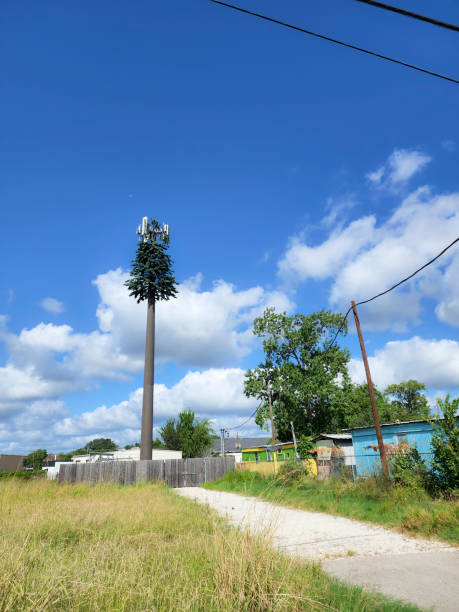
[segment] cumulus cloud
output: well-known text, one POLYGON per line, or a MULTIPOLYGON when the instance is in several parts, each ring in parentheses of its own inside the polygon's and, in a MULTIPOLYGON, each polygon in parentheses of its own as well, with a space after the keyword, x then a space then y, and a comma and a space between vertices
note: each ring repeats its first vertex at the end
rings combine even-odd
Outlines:
MULTIPOLYGON (((411 379, 416 379, 426 384, 428 388, 454 389, 459 387, 459 342, 447 339, 424 339, 416 336, 408 340, 388 342, 382 349, 375 350, 373 357, 369 357, 369 361, 372 377, 375 383, 382 389, 388 385, 411 379)), ((366 380, 362 361, 358 359, 351 359, 350 366, 350 372, 352 379, 356 382, 362 382, 366 380)))
MULTIPOLYGON (((331 233, 322 243, 316 245, 308 244, 304 239, 296 237, 291 240, 284 256, 278 264, 278 271, 281 278, 289 282, 302 282, 312 279, 331 279, 330 305, 337 309, 347 309, 351 300, 360 301, 387 289, 435 256, 445 246, 459 235, 459 193, 435 196, 425 187, 417 190, 404 199, 387 220, 378 225, 374 216, 362 217, 331 233)), ((457 325, 457 313, 459 294, 457 279, 457 254, 452 248, 429 269, 401 288, 361 308, 361 318, 368 328, 404 330, 409 323, 416 323, 421 316, 422 298, 429 297, 437 302, 436 315, 443 321, 457 325)))
MULTIPOLYGON (((98 328, 88 333, 79 333, 67 324, 40 323, 16 334, 9 331, 6 316, 0 314, 0 338, 7 350, 7 360, 0 368, 0 415, 5 421, 28 411, 36 400, 52 402, 65 395, 89 390, 101 381, 124 380, 143 369, 146 307, 130 298, 124 284, 128 274, 119 268, 98 276, 94 283, 99 292, 100 300, 97 310, 98 328)), ((183 403, 181 397, 187 397, 203 411, 207 405, 209 415, 232 404, 233 415, 246 403, 234 395, 234 377, 240 376, 240 372, 217 369, 235 365, 254 348, 255 339, 251 331, 253 320, 269 305, 281 311, 290 311, 294 306, 285 293, 266 290, 260 286, 239 290, 233 285, 224 281, 215 282, 209 290, 202 290, 203 277, 198 275, 181 284, 177 299, 157 305, 156 357, 158 362, 171 362, 185 367, 208 368, 205 373, 193 371, 172 389, 157 385, 157 414, 167 415, 183 403), (208 397, 210 404, 205 404, 200 395, 208 397)), ((128 419, 127 411, 138 401, 135 393, 128 404, 110 408, 102 407, 75 420, 59 421, 59 435, 64 435, 64 429, 73 428, 83 436, 86 428, 94 430, 95 422, 105 423, 108 428, 120 414, 126 428, 136 431, 139 416, 128 419)))
MULTIPOLYGON (((223 281, 217 281, 210 290, 202 290, 202 275, 198 274, 181 285, 176 299, 158 303, 156 308, 157 324, 156 351, 158 361, 172 361, 180 365, 205 367, 226 365, 246 355, 252 350, 254 340, 251 330, 253 319, 262 313, 267 306, 272 306, 281 311, 290 311, 294 306, 285 293, 278 291, 267 291, 260 286, 238 291, 234 285, 223 281)), ((145 332, 145 306, 130 298, 124 285, 128 273, 118 269, 99 276, 94 282, 98 289, 101 299, 97 312, 100 330, 110 333, 124 354, 142 358, 145 332)))
POLYGON ((409 181, 412 177, 423 169, 432 159, 429 155, 416 150, 399 149, 395 149, 384 164, 376 170, 367 174, 367 178, 371 184, 378 188, 388 189, 392 191, 397 191, 409 181))
POLYGON ((43 309, 50 313, 55 314, 61 314, 65 309, 64 304, 60 301, 54 298, 50 297, 45 297, 47 298, 42 299, 40 303, 43 309))
MULTIPOLYGON (((128 399, 109 406, 103 405, 74 416, 70 416, 62 401, 39 400, 26 405, 17 405, 15 410, 0 428, 0 448, 3 452, 12 451, 18 444, 23 451, 32 450, 38 446, 54 450, 66 450, 80 447, 93 438, 102 437, 110 437, 121 445, 140 440, 142 396, 142 387, 129 394, 128 399)), ((191 408, 198 417, 212 419, 216 429, 222 426, 231 427, 239 423, 257 407, 256 400, 246 398, 243 394, 244 370, 237 368, 212 368, 204 371, 190 371, 174 385, 156 384, 154 392, 154 416, 156 432, 168 418, 175 418, 181 410, 191 408)), ((253 430, 257 430, 256 426, 252 425, 253 430)))

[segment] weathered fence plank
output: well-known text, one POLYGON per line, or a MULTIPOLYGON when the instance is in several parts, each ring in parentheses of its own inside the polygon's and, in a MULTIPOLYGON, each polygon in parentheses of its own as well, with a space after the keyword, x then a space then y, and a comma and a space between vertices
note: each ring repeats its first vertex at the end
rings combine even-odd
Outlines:
POLYGON ((87 482, 93 484, 100 482, 111 482, 122 485, 134 484, 139 482, 152 481, 162 481, 170 487, 180 487, 199 486, 208 481, 215 481, 226 473, 235 469, 234 457, 217 458, 209 457, 204 458, 157 460, 146 460, 125 462, 121 461, 112 461, 82 464, 62 465, 58 475, 58 483, 74 483, 87 482))

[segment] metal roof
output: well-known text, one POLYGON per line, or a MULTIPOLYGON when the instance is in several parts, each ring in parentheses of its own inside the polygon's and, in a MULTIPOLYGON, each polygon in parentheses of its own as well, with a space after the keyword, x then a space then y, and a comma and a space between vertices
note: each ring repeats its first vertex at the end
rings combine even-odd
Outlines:
MULTIPOLYGON (((399 421, 388 423, 381 423, 381 427, 391 426, 398 425, 403 425, 415 423, 430 423, 431 421, 442 420, 442 419, 433 418, 431 419, 423 419, 404 421, 399 421)), ((375 427, 373 423, 373 425, 362 426, 351 428, 343 429, 343 431, 350 431, 364 429, 371 429, 375 427)))
POLYGON ((322 438, 330 439, 335 440, 350 440, 352 439, 352 435, 347 433, 343 433, 331 434, 321 433, 313 438, 313 441, 316 441, 322 438))
MULTIPOLYGON (((225 438, 224 442, 225 448, 225 452, 233 453, 242 451, 242 448, 248 448, 265 446, 268 438, 268 434, 264 437, 237 437, 225 438)), ((220 453, 221 447, 221 439, 219 438, 213 440, 213 444, 211 450, 212 453, 220 453)))

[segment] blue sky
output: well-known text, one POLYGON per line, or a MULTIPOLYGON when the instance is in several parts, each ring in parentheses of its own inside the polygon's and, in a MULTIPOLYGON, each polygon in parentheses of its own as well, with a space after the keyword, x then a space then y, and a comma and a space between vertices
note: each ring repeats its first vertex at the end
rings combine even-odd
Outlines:
MULTIPOLYGON (((156 425, 186 406, 221 426, 236 426, 256 405, 241 395, 243 370, 259 363, 260 351, 251 334, 251 321, 269 304, 283 311, 308 313, 323 307, 342 312, 350 303, 381 291, 417 268, 459 235, 459 129, 457 120, 458 86, 316 40, 200 0, 110 2, 66 4, 45 1, 40 4, 5 2, 3 6, 3 77, 0 199, 2 203, 0 313, 0 452, 24 452, 44 445, 50 451, 68 450, 104 434, 123 444, 139 439, 145 309, 127 296, 122 286, 136 247, 135 227, 145 214, 171 225, 171 251, 182 290, 177 300, 158 307, 156 425)), ((380 386, 414 377, 428 384, 430 397, 459 389, 459 253, 457 247, 416 281, 361 311, 375 380, 380 386)), ((350 1, 332 0, 316 3, 244 0, 244 7, 458 78, 459 35, 350 1)), ((459 6, 454 2, 404 1, 400 6, 459 24, 459 6)), ((363 376, 353 325, 345 343, 352 352, 351 373, 356 381, 363 376)), ((240 434, 255 434, 257 429, 250 424, 240 434)))

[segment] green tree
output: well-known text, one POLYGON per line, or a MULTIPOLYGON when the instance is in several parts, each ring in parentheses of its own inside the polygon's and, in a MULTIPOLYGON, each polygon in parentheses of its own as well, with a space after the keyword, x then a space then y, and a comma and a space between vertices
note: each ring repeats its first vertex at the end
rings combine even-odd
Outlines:
POLYGON ((46 449, 38 449, 28 454, 26 461, 26 465, 31 467, 35 470, 41 470, 43 466, 43 462, 48 454, 46 449))
POLYGON ((457 414, 459 407, 459 397, 451 401, 449 393, 444 400, 438 399, 437 402, 443 414, 443 418, 432 422, 434 429, 431 441, 433 455, 431 467, 431 482, 435 490, 450 491, 459 488, 459 429, 457 423, 457 414))
POLYGON ((390 399, 394 420, 405 420, 428 419, 430 413, 427 399, 425 395, 421 392, 426 389, 426 386, 416 380, 411 379, 400 383, 389 385, 385 390, 385 395, 390 399))
MULTIPOLYGON (((347 381, 343 388, 343 402, 345 406, 345 427, 349 428, 370 426, 374 426, 374 418, 367 383, 355 384, 347 381)), ((373 385, 376 402, 381 423, 389 423, 395 421, 397 417, 391 403, 387 400, 386 396, 373 385)))
POLYGON ((167 449, 176 450, 181 450, 183 458, 198 457, 202 456, 211 446, 214 432, 211 427, 209 420, 200 420, 195 418, 195 413, 191 410, 186 410, 179 413, 177 420, 170 418, 160 430, 160 435, 167 449))
MULTIPOLYGON (((255 318, 253 334, 263 339, 263 347, 266 359, 264 366, 272 368, 273 409, 277 435, 280 440, 291 440, 290 421, 293 421, 297 435, 311 435, 345 426, 345 406, 342 390, 342 383, 336 382, 347 378, 348 351, 340 348, 336 343, 330 346, 335 334, 342 335, 347 334, 347 327, 341 315, 322 310, 308 315, 297 314, 293 316, 275 313, 274 308, 267 308, 262 317, 255 318)), ((256 370, 248 370, 246 376, 245 395, 257 397, 257 388, 253 381, 261 376, 256 370)), ((264 426, 268 419, 267 404, 263 400, 255 418, 258 425, 264 426)))
POLYGON ((117 450, 118 446, 114 441, 109 438, 98 438, 92 440, 85 445, 84 449, 86 453, 93 452, 107 452, 117 450))
POLYGON ((149 223, 142 224, 142 238, 138 245, 135 259, 132 263, 130 277, 125 283, 131 296, 135 297, 138 303, 142 301, 147 301, 147 319, 144 376, 140 458, 145 459, 152 459, 153 407, 154 371, 155 306, 157 300, 168 300, 177 295, 177 283, 172 271, 172 261, 167 252, 169 245, 169 232, 165 225, 161 228, 157 220, 151 219, 149 223))

